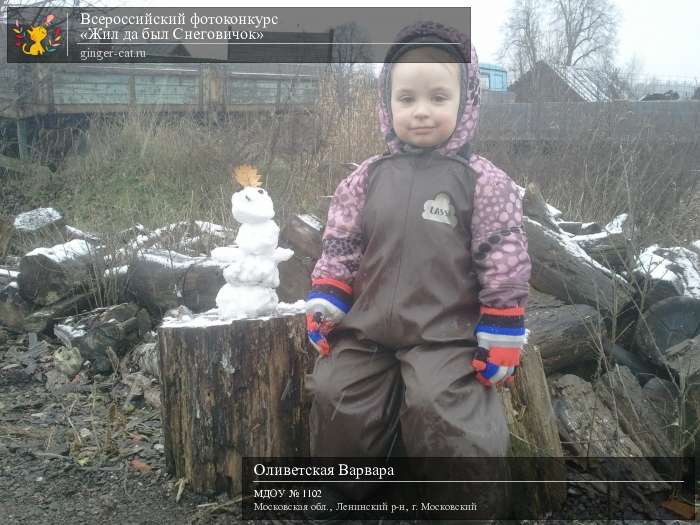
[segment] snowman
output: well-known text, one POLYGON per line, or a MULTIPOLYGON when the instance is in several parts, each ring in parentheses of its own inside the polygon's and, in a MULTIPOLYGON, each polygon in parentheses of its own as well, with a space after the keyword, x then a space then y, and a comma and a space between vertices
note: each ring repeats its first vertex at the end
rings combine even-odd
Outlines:
POLYGON ((235 242, 235 246, 215 248, 212 252, 212 258, 227 265, 223 272, 226 283, 217 294, 216 301, 220 318, 225 320, 268 315, 274 313, 279 301, 275 290, 279 285, 279 271, 277 267, 280 262, 288 260, 294 255, 292 250, 278 247, 279 227, 272 219, 275 214, 272 200, 266 191, 260 187, 260 180, 256 169, 251 166, 244 165, 234 169, 234 177, 244 188, 232 195, 232 215, 241 224, 235 242))

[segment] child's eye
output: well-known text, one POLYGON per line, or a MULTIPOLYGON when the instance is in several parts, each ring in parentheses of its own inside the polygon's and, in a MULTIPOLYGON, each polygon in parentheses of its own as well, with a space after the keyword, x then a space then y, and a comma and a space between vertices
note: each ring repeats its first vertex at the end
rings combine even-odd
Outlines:
POLYGON ((399 101, 403 103, 409 103, 413 101, 413 98, 411 97, 405 96, 399 98, 399 101))
POLYGON ((440 102, 438 103, 444 102, 449 99, 447 98, 449 97, 442 95, 437 95, 433 97, 433 100, 436 102, 440 102))

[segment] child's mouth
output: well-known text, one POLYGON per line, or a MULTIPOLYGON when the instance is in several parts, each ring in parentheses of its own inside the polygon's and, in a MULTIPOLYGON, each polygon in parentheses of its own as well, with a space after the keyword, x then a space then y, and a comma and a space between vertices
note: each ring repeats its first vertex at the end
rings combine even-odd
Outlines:
POLYGON ((413 128, 411 131, 415 134, 421 135, 422 134, 427 134, 431 133, 433 128, 431 127, 423 127, 419 128, 413 128))

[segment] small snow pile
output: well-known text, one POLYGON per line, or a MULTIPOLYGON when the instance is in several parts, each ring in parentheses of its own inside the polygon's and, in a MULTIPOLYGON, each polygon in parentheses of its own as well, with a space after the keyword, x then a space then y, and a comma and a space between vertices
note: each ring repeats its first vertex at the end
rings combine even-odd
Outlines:
POLYGON ((41 247, 33 250, 26 254, 27 256, 36 255, 42 255, 58 263, 64 260, 83 256, 89 254, 91 250, 91 246, 87 241, 80 239, 75 239, 65 243, 56 245, 49 248, 41 247))
POLYGON ((35 231, 40 229, 48 224, 55 222, 61 219, 62 217, 61 213, 52 208, 39 208, 17 215, 14 220, 14 226, 16 229, 28 231, 35 231))
MULTIPOLYGON (((624 213, 614 218, 611 222, 604 226, 600 232, 580 235, 575 235, 572 239, 585 248, 596 241, 606 239, 612 236, 619 236, 624 235, 625 229, 627 226, 628 214, 624 213)), ((581 229, 587 229, 596 224, 597 223, 581 223, 581 229)))
POLYGON ((637 265, 634 270, 635 273, 657 281, 665 281, 680 295, 684 295, 700 299, 700 255, 688 249, 681 247, 662 248, 657 245, 652 245, 644 250, 638 257, 637 265))

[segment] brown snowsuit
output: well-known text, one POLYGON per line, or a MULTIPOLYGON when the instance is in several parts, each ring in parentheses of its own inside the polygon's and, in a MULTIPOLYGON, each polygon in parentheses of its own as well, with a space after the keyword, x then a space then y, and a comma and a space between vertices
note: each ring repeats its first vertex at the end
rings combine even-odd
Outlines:
MULTIPOLYGON (((473 136, 478 112, 478 65, 472 49, 472 62, 463 67, 463 99, 457 127, 446 147, 424 150, 404 149, 392 131, 385 103, 380 116, 389 146, 389 153, 369 159, 340 185, 333 201, 324 238, 324 253, 312 277, 328 277, 352 283, 352 307, 328 337, 331 355, 318 358, 306 384, 314 396, 310 421, 311 456, 380 458, 404 453, 410 457, 507 457, 511 440, 499 392, 478 382, 471 364, 477 342, 473 332, 479 318, 479 304, 496 307, 524 306, 530 269, 526 241, 520 227, 520 199, 514 184, 503 172, 478 155, 469 155, 464 147, 473 136), (490 196, 505 209, 491 221, 490 196), (489 252, 476 259, 473 255, 479 250, 489 252), (501 236, 494 242, 494 227, 501 236), (503 217, 507 202, 510 215, 503 217)), ((508 507, 506 484, 478 496, 477 502, 494 508, 493 518, 508 507)), ((348 499, 360 499, 376 487, 366 484, 334 485, 348 499)), ((456 503, 474 501, 474 485, 464 484, 464 498, 456 503)), ((379 84, 383 84, 390 69, 386 65, 379 84)))

